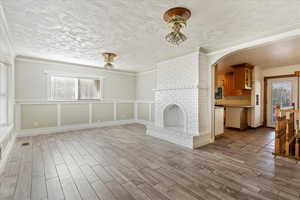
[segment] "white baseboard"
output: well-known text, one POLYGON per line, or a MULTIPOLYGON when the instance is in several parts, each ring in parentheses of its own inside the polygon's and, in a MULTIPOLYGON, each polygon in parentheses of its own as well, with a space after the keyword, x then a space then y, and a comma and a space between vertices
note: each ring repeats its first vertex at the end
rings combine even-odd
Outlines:
POLYGON ((33 129, 21 130, 16 131, 16 136, 19 137, 38 136, 36 135, 50 134, 54 133, 63 132, 69 131, 86 129, 103 127, 108 126, 114 126, 128 124, 135 123, 139 123, 135 120, 117 120, 115 121, 103 122, 88 124, 72 125, 56 127, 42 128, 33 129))
POLYGON ((135 123, 137 123, 145 125, 145 126, 150 125, 154 125, 154 122, 150 121, 142 120, 135 120, 135 123))

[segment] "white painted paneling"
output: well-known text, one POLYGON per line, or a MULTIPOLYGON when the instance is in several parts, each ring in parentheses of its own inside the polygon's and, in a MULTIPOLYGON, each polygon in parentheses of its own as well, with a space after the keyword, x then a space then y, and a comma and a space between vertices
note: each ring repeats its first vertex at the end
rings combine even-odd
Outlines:
POLYGON ((113 121, 114 119, 114 104, 112 103, 94 103, 96 104, 92 104, 92 121, 93 123, 107 121, 113 121))
POLYGON ((118 104, 117 105, 117 120, 130 120, 134 119, 134 104, 132 103, 120 103, 118 104))
POLYGON ((149 121, 149 104, 147 103, 138 103, 137 106, 138 113, 137 111, 138 116, 138 120, 144 120, 149 121))
POLYGON ((83 124, 88 124, 89 122, 89 104, 65 104, 61 105, 61 124, 64 125, 83 124))
POLYGON ((23 129, 44 128, 49 127, 53 127, 57 126, 57 120, 58 113, 57 106, 54 104, 44 105, 46 104, 32 105, 28 104, 27 106, 26 104, 21 106, 21 128, 23 129))

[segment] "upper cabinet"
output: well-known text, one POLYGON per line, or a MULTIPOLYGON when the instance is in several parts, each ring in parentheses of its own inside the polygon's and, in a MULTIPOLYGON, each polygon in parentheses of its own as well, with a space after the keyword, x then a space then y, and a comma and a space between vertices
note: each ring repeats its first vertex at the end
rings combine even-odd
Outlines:
POLYGON ((252 74, 253 66, 247 63, 241 63, 243 64, 233 65, 232 68, 234 69, 235 79, 235 88, 238 89, 247 90, 251 90, 252 88, 252 74))
POLYGON ((235 85, 234 74, 233 72, 229 72, 225 74, 224 79, 224 96, 232 96, 234 95, 235 85))
POLYGON ((232 66, 233 70, 234 71, 228 72, 226 73, 224 79, 224 96, 249 96, 251 95, 252 83, 252 74, 253 66, 249 64, 245 63, 241 64, 232 66))

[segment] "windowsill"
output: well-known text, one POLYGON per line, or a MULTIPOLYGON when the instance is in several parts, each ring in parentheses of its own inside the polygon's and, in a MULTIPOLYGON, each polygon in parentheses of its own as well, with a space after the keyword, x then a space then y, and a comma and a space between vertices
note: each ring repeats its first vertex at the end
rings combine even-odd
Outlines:
POLYGON ((97 102, 105 100, 103 99, 84 99, 80 100, 47 100, 47 102, 97 102))

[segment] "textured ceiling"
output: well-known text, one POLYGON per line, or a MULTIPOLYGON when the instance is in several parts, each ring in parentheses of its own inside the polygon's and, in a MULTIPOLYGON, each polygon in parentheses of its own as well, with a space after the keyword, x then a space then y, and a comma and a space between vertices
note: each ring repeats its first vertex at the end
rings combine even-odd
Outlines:
POLYGON ((173 0, 0 0, 2 2, 17 54, 35 57, 100 66, 103 66, 103 61, 99 54, 105 51, 112 51, 120 55, 116 62, 116 68, 127 70, 142 71, 153 67, 157 62, 194 51, 201 46, 211 51, 227 47, 296 28, 300 28, 300 0, 294 0, 184 0, 179 1, 173 0), (164 37, 168 31, 167 27, 162 18, 163 11, 176 6, 183 6, 189 8, 192 12, 192 16, 185 31, 188 41, 178 47, 171 46, 164 41, 164 37))
POLYGON ((244 63, 249 63, 255 66, 258 66, 264 68, 277 67, 295 65, 300 64, 300 36, 295 38, 282 40, 248 49, 242 50, 235 53, 227 56, 221 60, 218 64, 218 69, 220 73, 233 70, 230 66, 237 64, 244 63))

